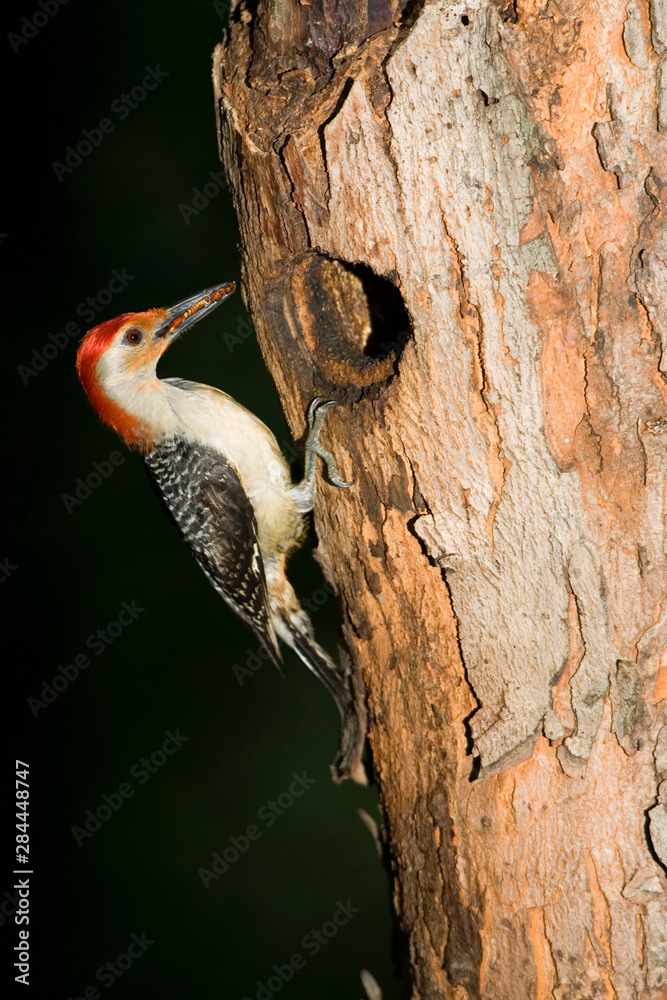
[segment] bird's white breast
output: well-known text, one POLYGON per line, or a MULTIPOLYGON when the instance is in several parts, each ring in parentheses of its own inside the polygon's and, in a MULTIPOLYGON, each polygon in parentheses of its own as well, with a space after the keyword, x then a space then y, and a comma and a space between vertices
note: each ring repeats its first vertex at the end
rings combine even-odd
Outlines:
POLYGON ((175 379, 161 381, 174 422, 172 433, 186 440, 219 452, 236 467, 256 513, 260 546, 266 558, 282 548, 283 536, 293 538, 296 521, 300 518, 289 492, 292 485, 289 467, 273 434, 264 423, 225 393, 210 386, 175 379))

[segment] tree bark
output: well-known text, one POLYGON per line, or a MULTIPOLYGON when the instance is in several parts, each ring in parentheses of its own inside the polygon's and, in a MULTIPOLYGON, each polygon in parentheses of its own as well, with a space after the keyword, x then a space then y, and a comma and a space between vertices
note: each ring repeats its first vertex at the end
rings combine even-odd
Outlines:
POLYGON ((308 401, 320 394, 349 404, 330 413, 327 440, 353 490, 321 489, 315 515, 319 562, 340 596, 347 665, 368 712, 368 735, 385 818, 397 909, 411 966, 408 996, 459 1000, 667 997, 667 561, 665 534, 667 463, 667 8, 661 0, 484 0, 394 3, 389 0, 264 0, 253 14, 237 5, 214 65, 222 154, 239 217, 246 299, 293 432, 302 435, 308 401))

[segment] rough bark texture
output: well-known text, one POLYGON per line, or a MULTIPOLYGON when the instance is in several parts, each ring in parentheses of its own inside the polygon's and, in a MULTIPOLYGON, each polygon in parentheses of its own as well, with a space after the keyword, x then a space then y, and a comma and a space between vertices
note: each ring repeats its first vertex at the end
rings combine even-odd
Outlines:
POLYGON ((350 405, 330 414, 328 442, 354 490, 322 489, 316 512, 319 560, 339 592, 350 670, 365 698, 376 778, 380 785, 398 912, 409 952, 412 997, 500 1000, 667 997, 667 562, 665 534, 667 451, 667 8, 662 0, 481 0, 414 3, 403 9, 388 0, 267 0, 254 13, 237 6, 214 67, 222 152, 239 215, 246 297, 295 437, 303 433, 305 408, 313 395, 330 395, 350 405))

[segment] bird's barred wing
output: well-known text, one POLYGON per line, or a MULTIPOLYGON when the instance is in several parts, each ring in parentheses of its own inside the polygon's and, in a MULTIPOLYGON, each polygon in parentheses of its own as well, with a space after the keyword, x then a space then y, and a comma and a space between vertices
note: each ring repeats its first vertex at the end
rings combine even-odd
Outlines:
POLYGON ((271 652, 279 657, 277 640, 270 619, 265 572, 257 537, 257 525, 253 509, 236 472, 231 465, 227 465, 224 480, 205 480, 201 487, 201 502, 212 511, 217 522, 224 526, 197 559, 212 583, 233 608, 262 638, 271 652))
POLYGON ((170 515, 210 582, 232 608, 259 636, 275 659, 279 658, 277 641, 270 617, 264 566, 257 538, 257 528, 254 511, 235 468, 217 453, 181 442, 159 447, 144 458, 149 474, 170 515))

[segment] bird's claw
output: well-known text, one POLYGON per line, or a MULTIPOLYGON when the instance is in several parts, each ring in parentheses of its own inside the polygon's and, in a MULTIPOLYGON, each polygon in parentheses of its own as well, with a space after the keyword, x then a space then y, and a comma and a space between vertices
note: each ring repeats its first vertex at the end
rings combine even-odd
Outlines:
POLYGON ((329 474, 329 479, 333 485, 339 488, 349 488, 353 486, 356 481, 354 480, 347 482, 341 480, 329 474))
POLYGON ((322 396, 317 396, 311 401, 308 411, 308 426, 311 431, 319 415, 323 419, 324 415, 328 409, 334 406, 340 406, 344 405, 340 401, 332 399, 327 399, 322 396))

